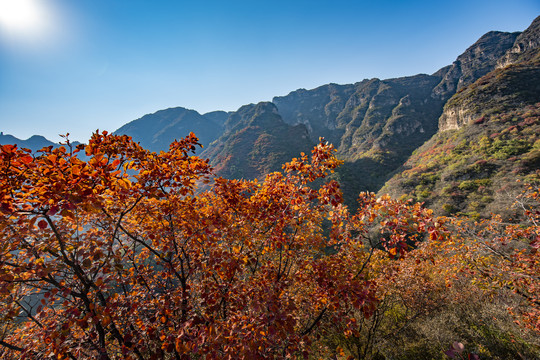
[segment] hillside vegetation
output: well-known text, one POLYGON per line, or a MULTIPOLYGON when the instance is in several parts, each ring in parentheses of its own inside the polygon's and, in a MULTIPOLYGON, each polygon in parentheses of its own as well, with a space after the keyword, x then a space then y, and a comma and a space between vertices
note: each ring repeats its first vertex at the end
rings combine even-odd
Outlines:
POLYGON ((539 180, 540 155, 540 58, 538 54, 530 60, 495 70, 453 96, 446 104, 439 122, 440 131, 414 153, 397 173, 379 192, 397 196, 411 197, 444 214, 462 213, 474 217, 488 217, 490 213, 504 214, 507 219, 514 216, 509 209, 516 195, 517 181, 535 182, 539 180))

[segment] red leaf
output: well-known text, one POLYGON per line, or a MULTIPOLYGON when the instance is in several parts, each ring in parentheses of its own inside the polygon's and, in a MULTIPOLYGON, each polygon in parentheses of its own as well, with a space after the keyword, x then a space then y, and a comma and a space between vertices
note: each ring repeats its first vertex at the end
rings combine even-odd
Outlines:
POLYGON ((9 144, 7 144, 2 146, 2 150, 7 153, 14 152, 14 151, 16 148, 16 146, 9 144))
POLYGON ((40 220, 38 223, 38 227, 41 229, 45 229, 47 226, 48 225, 46 221, 44 220, 40 220))

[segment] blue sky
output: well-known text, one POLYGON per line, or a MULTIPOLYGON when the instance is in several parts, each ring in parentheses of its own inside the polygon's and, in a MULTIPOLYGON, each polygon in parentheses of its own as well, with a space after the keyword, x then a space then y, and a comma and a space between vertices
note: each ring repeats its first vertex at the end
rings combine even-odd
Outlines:
POLYGON ((286 94, 298 88, 312 88, 328 83, 353 83, 366 78, 387 78, 433 72, 450 63, 482 35, 490 30, 523 31, 540 12, 540 0, 373 1, 315 0, 307 1, 161 0, 25 0, 30 7, 22 10, 10 7, 9 3, 24 0, 0 0, 0 130, 20 138, 41 134, 54 141, 60 140, 58 134, 70 133, 73 140, 86 141, 95 129, 114 131, 127 122, 164 108, 179 106, 194 109, 202 113, 215 110, 235 110, 244 104, 271 100, 273 96, 286 94), (38 5, 42 7, 41 13, 26 22, 25 15, 15 13, 38 5))

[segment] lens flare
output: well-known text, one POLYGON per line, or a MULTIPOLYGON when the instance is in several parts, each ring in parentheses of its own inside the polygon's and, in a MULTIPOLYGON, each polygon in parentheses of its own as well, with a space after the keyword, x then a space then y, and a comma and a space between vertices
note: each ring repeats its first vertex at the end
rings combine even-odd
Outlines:
POLYGON ((15 43, 21 45, 39 44, 43 45, 42 41, 47 41, 54 36, 57 24, 51 4, 44 0, 0 0, 0 40, 9 43, 15 43))

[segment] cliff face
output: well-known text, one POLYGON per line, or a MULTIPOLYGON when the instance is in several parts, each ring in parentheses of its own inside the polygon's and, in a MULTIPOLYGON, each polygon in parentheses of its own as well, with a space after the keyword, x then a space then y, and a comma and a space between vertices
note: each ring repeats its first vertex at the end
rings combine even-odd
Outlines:
POLYGON ((442 73, 442 80, 434 89, 433 96, 441 99, 446 100, 456 92, 464 88, 496 68, 498 61, 514 44, 520 32, 509 33, 493 31, 487 33, 460 55, 453 64, 446 68, 441 69, 438 73, 442 73))
POLYGON ((489 217, 489 213, 497 213, 509 218, 519 215, 512 212, 512 206, 522 189, 516 179, 524 183, 538 181, 538 170, 540 166, 540 102, 535 105, 520 105, 501 111, 486 114, 467 125, 452 131, 439 132, 418 149, 384 186, 378 193, 399 197, 403 196, 424 203, 441 215, 461 213, 478 217, 489 217))
MULTIPOLYGON (((334 143, 344 157, 353 158, 363 152, 374 148, 386 148, 396 142, 396 138, 420 135, 419 141, 426 141, 436 130, 436 120, 442 110, 442 101, 429 97, 434 87, 442 79, 438 76, 418 75, 410 77, 384 80, 372 79, 349 85, 327 85, 311 90, 302 89, 292 92, 288 96, 276 97, 272 100, 286 123, 293 124, 304 124, 308 130, 311 138, 314 142, 321 136, 334 143)), ((413 140, 411 147, 417 146, 413 140)))
POLYGON ((397 162, 403 161, 412 151, 436 132, 436 121, 442 110, 443 103, 438 99, 434 99, 430 95, 435 85, 440 81, 440 77, 427 75, 418 75, 410 77, 373 81, 368 84, 359 84, 340 115, 339 120, 344 130, 339 149, 340 153, 351 159, 355 159, 371 153, 395 158, 397 162))
POLYGON ((444 110, 439 120, 439 131, 455 130, 467 125, 485 115, 507 111, 527 105, 533 105, 540 101, 540 54, 539 50, 540 38, 540 16, 522 33, 517 37, 514 43, 496 62, 498 68, 457 93, 445 105, 444 110))
MULTIPOLYGON (((441 69, 432 75, 420 75, 386 80, 370 79, 351 85, 340 85, 330 84, 311 90, 299 90, 282 97, 275 97, 273 101, 287 123, 305 125, 313 142, 321 135, 336 145, 339 155, 345 162, 337 175, 345 191, 355 194, 363 190, 377 191, 407 159, 413 151, 433 136, 438 131, 444 104, 456 91, 464 89, 495 68, 498 60, 514 43, 520 33, 489 32, 458 57, 453 64, 441 69)), ((443 123, 443 129, 459 127, 462 122, 469 122, 473 116, 460 107, 449 110, 443 123)))
POLYGON ((482 116, 505 112, 527 105, 533 105, 540 102, 540 67, 529 63, 523 63, 496 70, 482 78, 450 99, 446 104, 439 120, 439 131, 456 130, 471 123, 482 116))
POLYGON ((459 129, 465 125, 470 123, 479 116, 473 108, 461 105, 456 105, 448 108, 444 111, 439 120, 439 131, 455 130, 459 129))
POLYGON ((488 216, 492 212, 511 218, 516 216, 511 210, 515 197, 519 192, 516 179, 526 182, 538 181, 538 170, 540 166, 540 76, 539 18, 516 39, 515 43, 496 63, 506 65, 490 72, 468 86, 463 88, 447 101, 439 121, 439 132, 418 149, 385 185, 379 192, 397 196, 403 196, 424 202, 440 214, 462 213, 476 217, 488 216))
POLYGON ((292 125, 301 124, 305 125, 309 132, 311 138, 314 142, 321 136, 335 144, 338 142, 343 132, 338 122, 338 118, 349 98, 355 92, 355 86, 351 84, 346 85, 328 84, 312 90, 300 89, 292 92, 285 96, 274 97, 272 101, 276 106, 280 114, 285 122, 292 125))
POLYGON ((499 59, 497 63, 497 67, 500 68, 513 64, 525 61, 531 61, 536 54, 536 50, 540 45, 540 15, 532 23, 524 32, 519 35, 511 48, 506 52, 504 56, 499 59))
MULTIPOLYGON (((445 102, 458 91, 462 90, 486 74, 495 69, 498 60, 513 46, 520 33, 506 33, 493 31, 486 34, 459 56, 453 64, 442 69, 432 75, 421 75, 387 80, 371 79, 349 85, 330 84, 311 90, 300 89, 287 95, 272 99, 286 123, 292 124, 304 124, 308 130, 311 138, 314 142, 319 136, 323 136, 338 147, 340 156, 347 161, 356 161, 363 158, 370 158, 384 166, 384 170, 377 171, 376 177, 381 179, 405 161, 412 151, 436 133, 445 102)), ((470 121, 471 116, 466 109, 455 108, 449 110, 443 122, 443 129, 456 128, 462 123, 470 121)))

